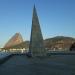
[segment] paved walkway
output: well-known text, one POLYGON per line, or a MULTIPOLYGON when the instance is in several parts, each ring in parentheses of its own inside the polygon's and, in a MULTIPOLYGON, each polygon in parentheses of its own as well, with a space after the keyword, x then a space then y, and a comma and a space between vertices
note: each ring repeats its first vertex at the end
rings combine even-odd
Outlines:
POLYGON ((0 66, 0 75, 75 75, 75 66, 69 66, 65 64, 59 63, 61 64, 53 62, 45 59, 41 59, 27 58, 27 57, 23 55, 19 56, 20 55, 16 55, 11 58, 5 63, 1 65, 0 66))

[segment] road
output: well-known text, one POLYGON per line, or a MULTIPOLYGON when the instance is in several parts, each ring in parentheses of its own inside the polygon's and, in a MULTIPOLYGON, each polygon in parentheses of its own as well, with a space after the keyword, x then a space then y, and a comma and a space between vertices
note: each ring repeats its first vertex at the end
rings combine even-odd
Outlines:
POLYGON ((27 57, 23 55, 19 56, 21 55, 16 55, 14 56, 4 63, 5 64, 0 65, 0 75, 75 75, 75 65, 69 65, 62 63, 54 62, 54 59, 53 62, 51 58, 51 60, 49 59, 45 59, 31 58, 27 58, 27 57))

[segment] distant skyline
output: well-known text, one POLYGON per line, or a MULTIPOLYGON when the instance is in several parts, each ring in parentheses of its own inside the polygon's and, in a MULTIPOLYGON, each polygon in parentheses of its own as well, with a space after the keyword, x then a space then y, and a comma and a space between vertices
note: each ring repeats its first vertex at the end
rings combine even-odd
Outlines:
POLYGON ((31 28, 32 22, 32 18, 33 8, 34 4, 35 4, 37 12, 39 19, 40 24, 43 36, 44 39, 53 37, 58 36, 65 36, 74 37, 75 39, 75 0, 0 0, 0 47, 3 47, 4 45, 15 33, 20 32, 23 37, 24 40, 30 40, 31 28))

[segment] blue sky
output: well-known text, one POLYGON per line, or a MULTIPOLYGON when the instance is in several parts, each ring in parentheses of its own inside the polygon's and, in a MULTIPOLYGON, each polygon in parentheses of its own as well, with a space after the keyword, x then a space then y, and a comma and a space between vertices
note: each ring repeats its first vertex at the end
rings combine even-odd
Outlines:
POLYGON ((39 19, 39 20, 41 27, 42 32, 44 39, 51 37, 58 36, 66 36, 75 37, 75 0, 0 0, 0 47, 3 47, 6 42, 17 32, 20 32, 22 35, 24 40, 30 40, 31 27, 32 21, 32 12, 34 4, 35 4, 37 11, 39 19))

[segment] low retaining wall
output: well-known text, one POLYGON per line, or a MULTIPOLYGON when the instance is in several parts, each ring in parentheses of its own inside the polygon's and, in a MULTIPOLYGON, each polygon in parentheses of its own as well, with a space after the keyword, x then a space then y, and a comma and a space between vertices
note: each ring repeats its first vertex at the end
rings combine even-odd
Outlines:
POLYGON ((0 65, 4 63, 8 60, 13 56, 17 55, 22 56, 20 55, 25 55, 25 53, 23 54, 16 53, 12 54, 4 55, 4 56, 0 58, 0 65))
POLYGON ((72 52, 50 52, 46 54, 48 55, 75 55, 75 51, 70 51, 72 52))
POLYGON ((0 65, 7 61, 7 60, 13 56, 13 54, 11 54, 2 58, 0 58, 0 65))

